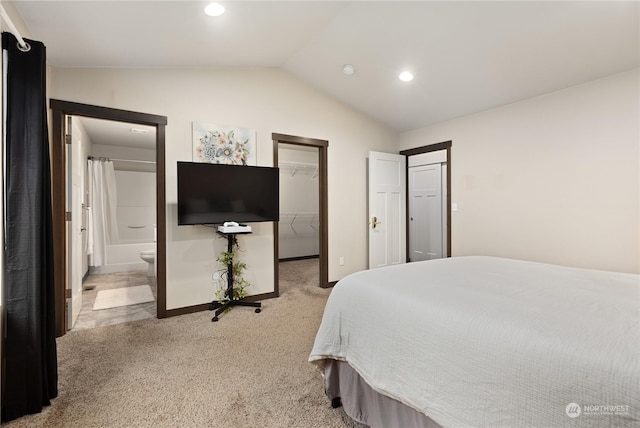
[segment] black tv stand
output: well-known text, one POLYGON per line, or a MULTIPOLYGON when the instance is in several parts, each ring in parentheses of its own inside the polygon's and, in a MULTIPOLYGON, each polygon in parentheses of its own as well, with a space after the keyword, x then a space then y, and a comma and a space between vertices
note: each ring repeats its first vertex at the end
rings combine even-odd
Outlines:
MULTIPOLYGON (((254 307, 256 313, 261 313, 261 302, 252 302, 244 301, 244 299, 234 300, 233 297, 233 284, 234 280, 233 275, 233 263, 228 265, 227 276, 227 289, 225 294, 228 300, 222 301, 215 300, 210 303, 209 310, 216 310, 215 314, 211 321, 216 323, 219 319, 218 316, 228 309, 234 306, 239 306, 254 307)), ((225 233, 217 231, 218 234, 227 238, 228 246, 228 252, 233 252, 233 243, 237 234, 250 234, 250 232, 225 233)))

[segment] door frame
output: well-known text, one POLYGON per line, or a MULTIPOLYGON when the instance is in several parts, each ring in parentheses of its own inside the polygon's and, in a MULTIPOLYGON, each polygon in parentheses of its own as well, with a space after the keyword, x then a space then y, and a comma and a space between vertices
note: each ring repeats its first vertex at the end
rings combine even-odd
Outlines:
MULTIPOLYGON (((328 288, 335 284, 329 284, 328 277, 328 190, 327 167, 327 159, 328 141, 318 139, 301 137, 283 134, 272 133, 273 147, 273 151, 274 155, 273 162, 274 167, 278 167, 278 147, 279 143, 312 147, 318 148, 318 168, 319 190, 319 259, 320 287, 324 288, 328 288)), ((278 270, 279 260, 279 222, 274 222, 274 264, 275 280, 274 284, 276 296, 279 296, 279 274, 278 270)))
MULTIPOLYGON (((407 156, 407 193, 409 191, 408 184, 409 177, 408 172, 409 165, 408 158, 410 156, 443 150, 446 150, 447 162, 447 176, 446 180, 447 192, 447 198, 446 202, 447 208, 447 257, 451 257, 451 208, 452 204, 451 189, 451 156, 452 140, 442 142, 401 151, 400 154, 407 156)), ((407 238, 406 242, 407 250, 407 254, 409 254, 409 241, 410 237, 409 232, 409 199, 407 194, 407 218, 406 234, 407 238)))
POLYGON ((53 244, 54 248, 66 250, 54 252, 54 278, 55 320, 56 336, 61 336, 67 333, 66 316, 66 280, 67 270, 65 258, 67 245, 66 230, 66 181, 65 174, 67 166, 65 140, 65 117, 70 115, 152 126, 156 127, 156 212, 157 234, 156 264, 157 268, 157 318, 167 317, 166 304, 166 218, 165 195, 165 128, 167 124, 167 117, 163 116, 91 105, 54 99, 50 99, 49 106, 51 110, 52 138, 51 146, 52 150, 52 200, 53 244))

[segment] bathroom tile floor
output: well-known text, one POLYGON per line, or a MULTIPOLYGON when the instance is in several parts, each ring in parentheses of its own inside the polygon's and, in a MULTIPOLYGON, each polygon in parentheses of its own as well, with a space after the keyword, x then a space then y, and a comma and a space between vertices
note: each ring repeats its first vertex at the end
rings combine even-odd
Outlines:
POLYGON ((157 290, 155 277, 148 277, 146 269, 141 271, 123 272, 104 274, 93 274, 88 276, 83 283, 83 296, 82 308, 72 330, 85 329, 117 324, 149 318, 156 317, 156 301, 139 304, 99 310, 93 310, 93 305, 98 291, 103 290, 143 285, 147 284, 151 287, 154 297, 157 301, 157 290))

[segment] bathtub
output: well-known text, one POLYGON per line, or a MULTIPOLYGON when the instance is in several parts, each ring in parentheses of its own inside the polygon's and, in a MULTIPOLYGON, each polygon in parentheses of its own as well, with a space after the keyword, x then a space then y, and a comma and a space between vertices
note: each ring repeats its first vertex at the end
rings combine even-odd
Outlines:
POLYGON ((106 258, 107 264, 102 266, 90 266, 90 274, 102 274, 120 272, 124 272, 148 269, 148 264, 140 258, 140 251, 156 250, 156 246, 154 242, 148 243, 133 243, 127 244, 107 245, 106 252, 106 258))

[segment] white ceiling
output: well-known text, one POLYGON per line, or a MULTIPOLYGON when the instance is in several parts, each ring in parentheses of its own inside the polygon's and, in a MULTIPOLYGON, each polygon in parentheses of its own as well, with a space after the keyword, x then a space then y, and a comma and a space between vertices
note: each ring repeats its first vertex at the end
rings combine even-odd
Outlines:
POLYGON ((199 67, 254 66, 279 68, 399 131, 406 131, 550 92, 639 67, 640 59, 640 1, 538 1, 534 2, 434 1, 222 1, 227 13, 217 18, 207 17, 202 11, 207 1, 166 1, 19 1, 14 3, 35 39, 46 43, 49 64, 61 67, 199 67), (400 82, 396 76, 404 69, 412 70, 416 78, 410 83, 400 82), (349 77, 341 72, 345 63, 354 64, 357 72, 349 77))
POLYGON ((149 150, 156 150, 156 130, 154 126, 150 126, 97 119, 85 117, 78 117, 78 119, 89 136, 92 144, 139 148, 149 150))

